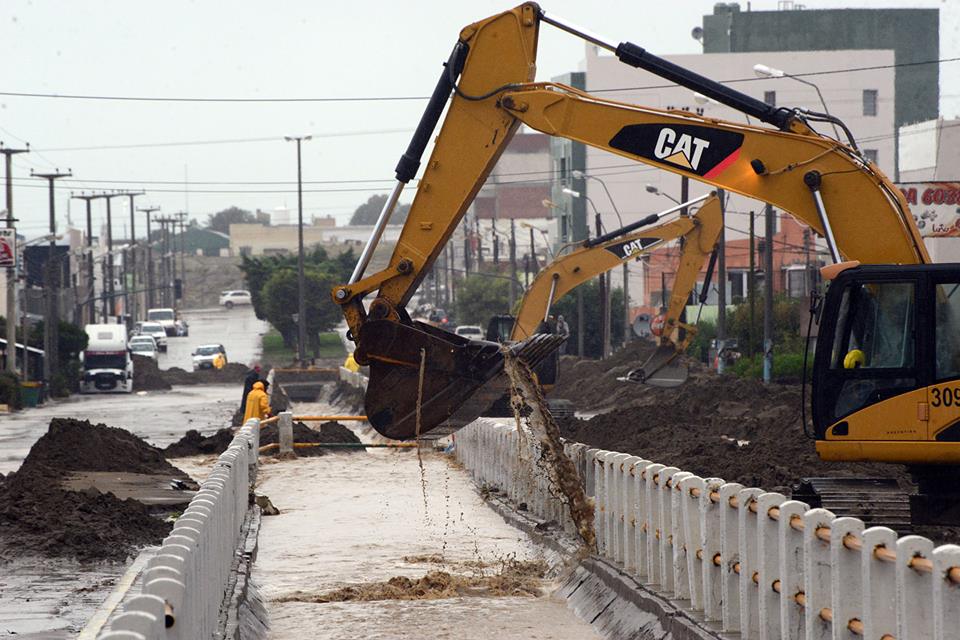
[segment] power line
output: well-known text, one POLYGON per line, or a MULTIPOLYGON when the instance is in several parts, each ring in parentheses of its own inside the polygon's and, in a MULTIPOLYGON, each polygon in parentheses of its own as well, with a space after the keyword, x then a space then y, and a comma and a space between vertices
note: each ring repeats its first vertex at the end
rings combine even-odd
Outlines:
MULTIPOLYGON (((429 99, 429 96, 364 96, 318 97, 187 97, 165 96, 134 96, 4 91, 0 91, 0 96, 31 98, 104 101, 146 102, 219 103, 325 103, 421 101, 429 99)), ((960 57, 931 60, 848 68, 820 71, 792 73, 792 77, 813 77, 838 74, 956 62, 960 57)), ((592 93, 644 90, 675 87, 674 83, 667 84, 591 90, 592 93)), ((767 78, 748 77, 719 81, 722 85, 763 80, 770 80, 767 78)))

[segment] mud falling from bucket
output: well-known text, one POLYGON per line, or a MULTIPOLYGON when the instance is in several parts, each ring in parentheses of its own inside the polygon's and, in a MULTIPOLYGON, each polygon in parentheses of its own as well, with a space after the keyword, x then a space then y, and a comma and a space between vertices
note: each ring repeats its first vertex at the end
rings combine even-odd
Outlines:
POLYGON ((589 553, 595 550, 596 544, 594 525, 594 505, 585 493, 575 466, 565 453, 558 425, 549 411, 538 384, 528 365, 505 349, 504 354, 504 366, 511 383, 512 402, 520 435, 524 435, 521 422, 526 425, 538 441, 542 451, 542 460, 550 480, 563 496, 569 508, 570 514, 583 544, 583 550, 589 553), (529 407, 530 414, 521 418, 521 411, 524 406, 529 407))

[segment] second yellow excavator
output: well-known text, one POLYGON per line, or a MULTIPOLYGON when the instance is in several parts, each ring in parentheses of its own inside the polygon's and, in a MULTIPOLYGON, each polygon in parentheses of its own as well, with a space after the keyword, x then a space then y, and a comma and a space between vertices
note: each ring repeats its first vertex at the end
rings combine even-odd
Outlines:
MULTIPOLYGON (((597 276, 676 240, 682 244, 674 282, 665 311, 651 322, 652 333, 657 337, 658 347, 648 360, 628 374, 627 379, 656 386, 669 387, 682 384, 687 377, 686 368, 676 357, 685 351, 696 330, 695 326, 681 322, 681 316, 697 283, 698 275, 710 258, 700 302, 705 300, 715 261, 715 248, 723 223, 721 201, 714 192, 676 206, 595 238, 584 241, 580 247, 558 258, 541 270, 524 294, 515 316, 496 316, 491 322, 487 335, 488 340, 518 343, 540 333, 550 333, 548 322, 551 307, 571 290, 597 276), (645 228, 675 212, 688 210, 698 205, 699 209, 691 215, 681 215, 656 226, 645 228), (505 331, 500 328, 510 325, 505 331)), ((537 368, 539 382, 546 388, 553 384, 558 374, 556 360, 552 357, 537 368)))

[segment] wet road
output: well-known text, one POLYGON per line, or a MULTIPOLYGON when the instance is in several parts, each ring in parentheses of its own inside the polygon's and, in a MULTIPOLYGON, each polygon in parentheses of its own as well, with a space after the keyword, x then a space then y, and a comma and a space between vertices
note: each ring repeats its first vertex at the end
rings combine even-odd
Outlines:
POLYGON ((177 367, 190 371, 192 367, 191 353, 200 345, 209 344, 223 344, 229 361, 249 365, 258 357, 260 349, 260 336, 268 330, 269 324, 257 319, 251 307, 237 307, 229 311, 221 308, 187 311, 181 312, 189 327, 189 337, 168 338, 168 353, 160 355, 159 364, 161 369, 177 367))
POLYGON ((254 573, 270 614, 270 639, 281 640, 308 637, 335 640, 361 638, 436 638, 516 640, 530 638, 566 640, 595 638, 593 631, 567 608, 565 602, 548 597, 469 597, 431 600, 317 603, 276 601, 299 591, 312 595, 350 584, 383 581, 395 576, 419 577, 433 569, 469 574, 463 563, 488 563, 493 566, 504 558, 559 560, 544 553, 527 535, 509 525, 482 501, 467 474, 440 454, 424 453, 424 475, 420 474, 416 453, 411 450, 372 449, 367 452, 269 462, 261 466, 258 491, 269 496, 282 513, 263 518, 254 573), (446 564, 424 563, 422 556, 441 555, 446 564))
MULTIPOLYGON (((239 385, 176 386, 172 391, 153 391, 140 394, 74 396, 66 400, 48 403, 43 407, 0 416, 0 474, 17 470, 35 441, 46 432, 53 417, 72 417, 124 428, 161 448, 180 438, 188 428, 210 433, 227 425, 240 399, 239 385)), ((124 563, 94 565, 29 556, 0 561, 0 638, 74 638, 126 570, 124 563)), ((191 337, 170 339, 170 351, 160 357, 160 367, 178 366, 191 369, 190 352, 194 346, 206 342, 222 342, 228 350, 228 355, 238 354, 245 359, 252 359, 259 350, 259 335, 266 325, 255 319, 250 309, 239 309, 230 314, 217 310, 184 313, 191 326, 191 337)), ((189 473, 196 470, 187 464, 184 469, 189 473)))
MULTIPOLYGON (((34 442, 47 430, 50 420, 55 417, 72 417, 124 428, 158 446, 164 446, 180 438, 187 429, 213 431, 227 424, 240 399, 240 389, 232 385, 177 386, 172 391, 150 391, 143 395, 131 394, 76 395, 66 400, 49 402, 43 407, 0 416, 0 474, 16 470, 34 442)), ((245 362, 255 359, 260 350, 260 335, 265 331, 266 323, 256 320, 251 308, 238 308, 228 312, 218 309, 183 312, 190 325, 190 336, 185 338, 169 338, 169 352, 160 356, 160 368, 178 366, 188 370, 192 367, 190 353, 197 345, 212 342, 223 343, 230 359, 245 362)))

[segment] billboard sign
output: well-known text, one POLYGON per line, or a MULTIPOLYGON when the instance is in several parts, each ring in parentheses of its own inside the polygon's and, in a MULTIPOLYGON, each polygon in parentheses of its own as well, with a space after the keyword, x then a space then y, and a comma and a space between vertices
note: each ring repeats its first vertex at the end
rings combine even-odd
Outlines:
POLYGON ((0 228, 0 268, 16 268, 17 263, 16 242, 16 233, 14 228, 0 228))
POLYGON ((932 238, 960 237, 960 182, 926 182, 924 183, 901 183, 897 185, 910 205, 914 219, 923 237, 932 238))

